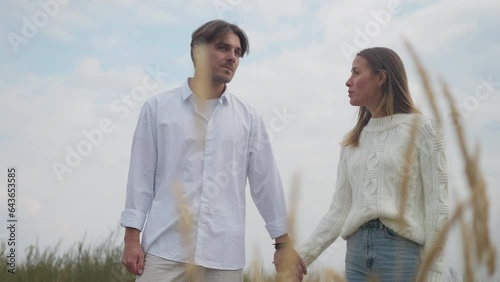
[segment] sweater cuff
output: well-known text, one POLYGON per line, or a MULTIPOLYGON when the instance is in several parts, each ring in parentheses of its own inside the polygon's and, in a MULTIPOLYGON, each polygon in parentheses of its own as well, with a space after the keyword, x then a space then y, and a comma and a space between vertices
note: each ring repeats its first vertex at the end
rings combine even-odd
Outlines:
POLYGON ((298 249, 297 247, 297 252, 303 261, 306 266, 308 267, 314 262, 316 258, 312 253, 313 251, 310 246, 306 243, 307 244, 301 245, 298 249))
POLYGON ((430 271, 427 274, 426 281, 429 282, 442 282, 443 280, 442 276, 442 272, 432 270, 428 270, 430 271))
POLYGON ((298 251, 299 255, 303 261, 306 266, 307 267, 308 267, 314 262, 314 258, 313 257, 308 254, 310 253, 303 252, 299 252, 298 251))

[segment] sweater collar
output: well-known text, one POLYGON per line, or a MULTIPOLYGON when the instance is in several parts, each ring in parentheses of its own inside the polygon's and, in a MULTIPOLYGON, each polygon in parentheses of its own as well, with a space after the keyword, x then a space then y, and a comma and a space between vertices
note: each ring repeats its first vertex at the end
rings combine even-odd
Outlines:
POLYGON ((395 127, 404 123, 410 122, 415 115, 410 113, 400 113, 392 115, 378 118, 371 118, 368 123, 363 129, 368 132, 374 132, 387 130, 391 128, 395 127))

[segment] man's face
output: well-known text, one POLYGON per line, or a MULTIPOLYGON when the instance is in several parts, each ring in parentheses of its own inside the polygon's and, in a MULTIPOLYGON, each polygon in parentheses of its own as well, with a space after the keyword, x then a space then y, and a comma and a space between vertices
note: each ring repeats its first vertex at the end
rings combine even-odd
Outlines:
POLYGON ((235 34, 229 31, 226 35, 217 40, 206 45, 206 59, 207 67, 213 81, 220 83, 229 83, 232 79, 237 69, 242 52, 239 37, 235 34))

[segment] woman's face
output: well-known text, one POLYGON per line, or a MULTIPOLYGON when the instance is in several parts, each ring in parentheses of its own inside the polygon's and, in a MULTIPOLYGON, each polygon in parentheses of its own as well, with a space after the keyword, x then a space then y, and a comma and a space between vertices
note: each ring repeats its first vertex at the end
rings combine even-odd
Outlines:
POLYGON ((372 114, 376 108, 381 94, 381 89, 379 85, 382 83, 379 75, 374 74, 368 66, 367 61, 363 58, 357 55, 352 64, 351 75, 346 82, 346 87, 347 85, 351 105, 356 106, 363 106, 368 108, 372 114))

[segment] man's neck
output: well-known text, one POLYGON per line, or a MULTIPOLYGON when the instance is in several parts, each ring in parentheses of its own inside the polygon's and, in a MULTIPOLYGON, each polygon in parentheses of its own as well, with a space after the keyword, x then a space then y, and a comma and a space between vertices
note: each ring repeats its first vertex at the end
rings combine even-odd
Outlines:
POLYGON ((220 97, 223 93, 226 87, 224 83, 217 83, 209 78, 201 78, 195 74, 193 78, 188 78, 188 84, 191 89, 195 95, 199 98, 204 99, 215 99, 220 97))

